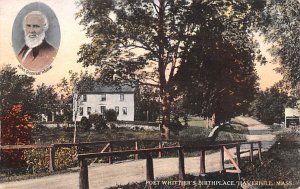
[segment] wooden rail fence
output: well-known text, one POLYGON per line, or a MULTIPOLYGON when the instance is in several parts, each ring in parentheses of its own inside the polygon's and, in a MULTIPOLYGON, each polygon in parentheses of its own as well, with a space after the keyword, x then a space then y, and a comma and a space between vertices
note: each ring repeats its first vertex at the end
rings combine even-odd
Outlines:
MULTIPOLYGON (((109 163, 113 164, 113 157, 116 157, 126 155, 134 155, 134 159, 138 160, 140 155, 146 155, 146 181, 154 181, 153 161, 154 153, 156 154, 158 158, 161 158, 164 151, 178 151, 179 165, 179 179, 183 181, 185 176, 184 159, 184 150, 192 150, 200 151, 200 174, 206 173, 206 166, 205 168, 206 160, 206 151, 213 150, 220 150, 220 170, 227 172, 240 173, 241 159, 241 154, 245 153, 249 153, 249 161, 254 162, 254 151, 258 151, 258 157, 261 162, 262 160, 261 153, 262 145, 260 141, 245 142, 241 141, 226 143, 221 143, 213 145, 200 145, 195 147, 181 146, 179 141, 173 140, 122 140, 118 141, 98 141, 94 142, 72 143, 55 144, 45 145, 12 145, 0 146, 0 150, 14 150, 21 149, 44 148, 49 148, 49 171, 55 171, 55 153, 58 148, 67 147, 82 147, 92 145, 105 145, 95 153, 78 154, 78 158, 80 167, 80 189, 85 189, 89 188, 88 179, 88 165, 86 159, 89 158, 98 158, 107 157, 109 163), (234 166, 237 170, 231 170, 225 169, 225 155, 227 155, 234 166), (134 149, 119 151, 120 150, 114 151, 120 144, 131 144, 134 149), (146 142, 155 142, 157 147, 148 147, 141 148, 141 144, 146 142), (236 156, 235 161, 228 149, 230 148, 236 148, 235 152, 236 156), (241 151, 241 145, 245 146, 249 146, 249 150, 241 151), (164 143, 172 143, 174 146, 164 146, 164 143), (257 148, 253 148, 256 143, 257 148)), ((151 188, 150 184, 147 188, 151 188)))
MULTIPOLYGON (((163 147, 164 143, 172 142, 177 145, 180 143, 176 140, 114 140, 110 141, 97 141, 93 142, 71 143, 67 143, 51 144, 29 145, 10 145, 0 146, 0 157, 1 155, 1 151, 4 150, 10 150, 31 149, 38 149, 40 148, 49 149, 49 171, 51 172, 55 171, 56 167, 55 166, 55 156, 57 149, 65 147, 67 148, 76 147, 80 148, 81 147, 100 145, 106 145, 102 148, 101 148, 96 152, 102 152, 100 153, 107 152, 105 151, 111 152, 121 144, 126 144, 128 147, 128 144, 132 144, 132 146, 135 150, 139 149, 140 145, 146 143, 144 142, 149 142, 147 143, 153 142, 157 143, 158 148, 159 147, 163 147)), ((113 157, 109 155, 108 160, 108 161, 111 165, 113 162, 113 157)), ((162 153, 160 150, 158 153, 158 157, 162 157, 162 153)), ((134 159, 135 157, 135 160, 139 159, 139 158, 138 154, 135 154, 134 159)))
MULTIPOLYGON (((154 181, 153 158, 153 153, 173 150, 178 150, 179 168, 179 180, 183 182, 185 177, 184 156, 184 149, 189 147, 183 147, 178 144, 178 146, 170 147, 162 147, 161 144, 158 148, 138 149, 136 144, 136 150, 115 151, 103 152, 98 153, 80 154, 78 156, 80 166, 79 185, 80 189, 89 189, 88 172, 88 165, 86 159, 91 158, 111 157, 116 156, 127 155, 134 154, 136 158, 141 154, 146 154, 146 181, 154 181)), ((243 142, 231 143, 194 147, 192 147, 200 152, 200 174, 206 173, 205 163, 205 152, 209 150, 213 150, 220 149, 220 170, 226 172, 236 173, 240 173, 241 171, 239 168, 241 164, 241 154, 244 153, 249 152, 250 161, 253 162, 253 153, 256 149, 258 152, 258 157, 260 161, 262 161, 261 152, 261 141, 254 141, 252 142, 243 142), (225 169, 225 163, 224 154, 226 154, 236 169, 237 170, 225 169), (227 148, 233 148, 236 147, 236 161, 233 157, 227 148), (241 145, 247 145, 251 148, 247 151, 241 151, 241 145), (254 144, 257 144, 257 148, 254 148, 254 144)), ((151 189, 151 185, 149 183, 146 187, 151 189)), ((182 185, 181 188, 185 188, 182 185)))
MULTIPOLYGON (((169 147, 153 148, 143 149, 133 150, 117 151, 109 152, 95 153, 83 154, 79 154, 78 157, 80 168, 79 185, 80 189, 88 189, 89 187, 88 174, 88 167, 86 159, 89 158, 97 158, 115 156, 128 155, 135 154, 139 155, 142 154, 146 155, 146 181, 154 181, 153 157, 152 155, 154 152, 171 151, 178 150, 179 168, 179 173, 178 173, 180 181, 184 181, 185 176, 184 163, 184 158, 183 147, 179 146, 174 146, 176 147, 169 147)), ((147 188, 151 188, 151 184, 148 184, 147 188)))

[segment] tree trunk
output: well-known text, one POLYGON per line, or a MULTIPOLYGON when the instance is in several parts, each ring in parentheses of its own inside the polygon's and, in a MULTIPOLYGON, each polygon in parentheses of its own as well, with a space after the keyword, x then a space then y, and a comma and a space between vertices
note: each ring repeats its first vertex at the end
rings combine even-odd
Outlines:
POLYGON ((167 94, 162 97, 162 117, 161 134, 161 139, 166 139, 166 140, 170 139, 170 131, 169 127, 170 121, 170 105, 169 94, 168 96, 167 94))
MULTIPOLYGON (((75 123, 73 137, 73 143, 76 143, 77 137, 77 122, 75 119, 75 123)), ((76 120, 76 117, 75 118, 76 120)))

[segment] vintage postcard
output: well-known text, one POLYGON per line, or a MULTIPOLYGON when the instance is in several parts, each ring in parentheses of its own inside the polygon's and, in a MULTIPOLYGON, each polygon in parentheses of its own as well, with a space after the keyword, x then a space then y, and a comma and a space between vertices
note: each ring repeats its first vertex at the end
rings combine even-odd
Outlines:
POLYGON ((177 188, 194 189, 214 188, 218 189, 279 188, 300 188, 300 132, 300 55, 300 2, 295 0, 77 0, 0 0, 0 189, 145 189, 166 189, 177 188))

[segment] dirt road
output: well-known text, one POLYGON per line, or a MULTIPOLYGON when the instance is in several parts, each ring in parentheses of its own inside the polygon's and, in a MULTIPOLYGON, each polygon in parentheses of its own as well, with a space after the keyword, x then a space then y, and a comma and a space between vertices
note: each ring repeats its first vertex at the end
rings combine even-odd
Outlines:
MULTIPOLYGON (((145 160, 139 160, 137 161, 130 161, 123 163, 115 164, 111 165, 105 164, 89 166, 89 183, 91 189, 102 189, 110 186, 123 185, 132 182, 137 182, 145 180, 146 175, 145 168, 146 163, 145 160)), ((0 189, 79 189, 79 173, 71 173, 67 174, 47 176, 42 178, 32 179, 21 181, 4 183, 0 184, 0 189)), ((178 173, 178 158, 164 158, 162 159, 154 159, 154 173, 155 177, 167 177, 178 173)), ((237 118, 251 126, 249 128, 250 134, 247 138, 249 140, 262 140, 264 145, 265 150, 268 148, 270 143, 274 140, 274 136, 264 135, 252 135, 251 132, 259 129, 268 131, 267 126, 266 126, 250 118, 242 117, 237 118)), ((209 172, 220 170, 220 153, 215 152, 206 156, 206 171, 209 172)), ((185 159, 185 165, 186 173, 195 174, 195 175, 199 174, 199 157, 189 157, 185 159)), ((230 167, 230 165, 226 163, 225 167, 230 167)))
POLYGON ((267 150, 274 144, 276 136, 270 132, 270 127, 261 123, 253 118, 241 116, 239 116, 234 119, 240 120, 239 121, 248 125, 249 135, 246 135, 247 141, 262 141, 262 146, 263 150, 267 150))

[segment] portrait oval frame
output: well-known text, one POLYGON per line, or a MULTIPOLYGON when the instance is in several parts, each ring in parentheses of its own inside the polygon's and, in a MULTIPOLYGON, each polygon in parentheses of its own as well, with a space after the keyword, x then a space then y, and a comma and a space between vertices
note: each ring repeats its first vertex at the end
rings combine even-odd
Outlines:
POLYGON ((48 68, 52 63, 56 55, 60 45, 61 37, 60 27, 59 22, 54 11, 47 5, 43 3, 39 2, 34 2, 24 6, 19 12, 16 17, 13 24, 12 31, 12 46, 17 57, 17 59, 20 52, 25 45, 25 34, 23 30, 23 20, 25 16, 29 13, 33 11, 39 11, 42 13, 47 17, 49 26, 48 30, 45 32, 46 36, 46 40, 48 44, 55 48, 57 50, 54 57, 41 69, 39 70, 33 70, 29 68, 29 69, 25 66, 19 61, 21 65, 23 65, 25 69, 32 71, 36 71, 39 72, 44 70, 48 68))

